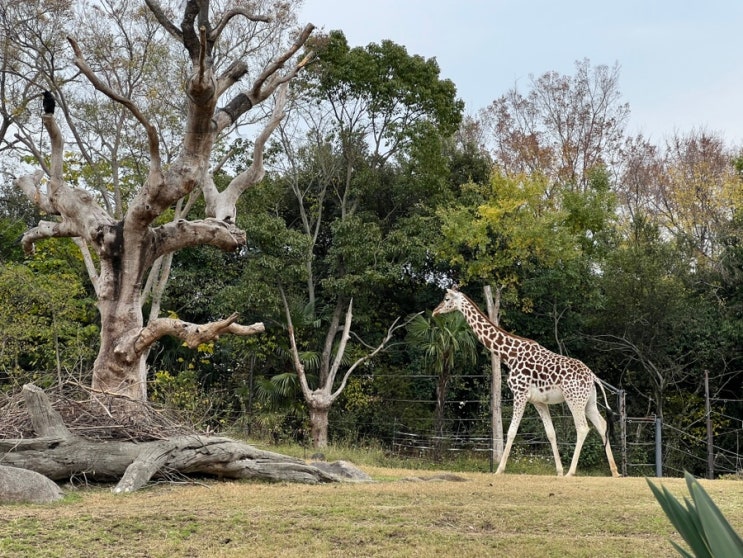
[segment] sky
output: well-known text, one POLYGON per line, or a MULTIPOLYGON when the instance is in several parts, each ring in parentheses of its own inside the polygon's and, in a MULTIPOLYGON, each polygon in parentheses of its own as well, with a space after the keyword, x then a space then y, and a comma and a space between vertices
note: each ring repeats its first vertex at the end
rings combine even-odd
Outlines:
POLYGON ((564 75, 574 75, 576 61, 589 59, 591 66, 620 64, 619 85, 622 101, 630 104, 631 114, 626 133, 633 135, 640 133, 658 145, 675 133, 683 134, 700 129, 720 134, 730 146, 743 147, 743 0, 373 0, 304 0, 299 23, 310 22, 325 31, 342 29, 351 47, 362 46, 388 39, 407 48, 408 53, 438 60, 442 78, 452 79, 468 114, 474 114, 514 87, 523 93, 529 90, 530 78, 554 71, 564 75))

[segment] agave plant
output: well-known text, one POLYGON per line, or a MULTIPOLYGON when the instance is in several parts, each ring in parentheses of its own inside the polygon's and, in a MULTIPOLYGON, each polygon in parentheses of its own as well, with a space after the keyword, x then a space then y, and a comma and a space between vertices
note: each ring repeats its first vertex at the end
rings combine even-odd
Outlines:
POLYGON ((692 500, 685 498, 683 504, 670 493, 666 487, 659 488, 647 481, 653 493, 670 521, 689 546, 691 553, 672 541, 670 542, 680 554, 687 558, 743 558, 743 541, 731 526, 709 495, 694 477, 687 472, 685 478, 692 500))

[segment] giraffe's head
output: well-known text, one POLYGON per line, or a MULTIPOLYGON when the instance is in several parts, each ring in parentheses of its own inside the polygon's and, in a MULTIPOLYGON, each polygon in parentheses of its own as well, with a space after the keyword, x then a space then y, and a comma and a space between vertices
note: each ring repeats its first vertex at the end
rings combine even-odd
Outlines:
POLYGON ((433 314, 434 316, 445 313, 451 312, 457 310, 461 310, 462 306, 463 296, 459 291, 452 289, 447 289, 447 292, 442 302, 434 309, 433 314))

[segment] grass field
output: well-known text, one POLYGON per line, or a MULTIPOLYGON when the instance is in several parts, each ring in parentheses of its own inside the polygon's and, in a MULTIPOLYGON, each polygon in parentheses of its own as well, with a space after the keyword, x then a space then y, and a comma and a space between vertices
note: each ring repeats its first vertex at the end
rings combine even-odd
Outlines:
MULTIPOLYGON (((214 481, 185 485, 159 484, 129 495, 113 495, 108 488, 89 488, 72 492, 62 502, 51 505, 22 505, 0 506, 0 557, 157 557, 404 556, 603 557, 652 557, 677 556, 668 539, 679 541, 643 478, 576 477, 512 474, 497 477, 488 473, 455 473, 464 480, 435 480, 442 471, 398 469, 364 464, 362 468, 375 479, 375 483, 308 486, 304 485, 214 481)), ((722 480, 701 482, 739 532, 743 532, 743 481, 722 480)), ((687 494, 683 479, 656 479, 677 495, 687 494)))

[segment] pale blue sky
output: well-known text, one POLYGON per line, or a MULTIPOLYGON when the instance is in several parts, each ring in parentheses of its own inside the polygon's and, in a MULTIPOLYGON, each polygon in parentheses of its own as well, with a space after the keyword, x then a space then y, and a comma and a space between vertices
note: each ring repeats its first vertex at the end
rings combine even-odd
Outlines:
POLYGON ((675 131, 684 133, 700 127, 722 134, 729 144, 743 147, 743 0, 612 0, 458 0, 305 0, 300 16, 301 23, 311 22, 323 30, 342 29, 352 47, 388 39, 407 47, 408 53, 437 58, 443 77, 453 80, 469 114, 476 112, 516 85, 523 91, 528 87, 529 75, 539 76, 548 71, 573 75, 576 61, 587 57, 593 65, 620 65, 620 91, 632 112, 627 133, 642 133, 658 144, 675 131))

